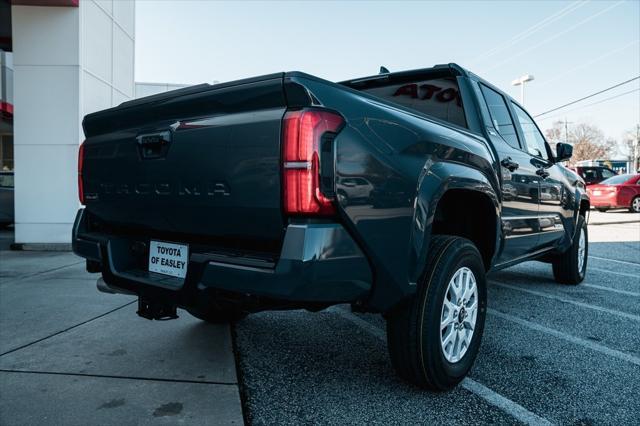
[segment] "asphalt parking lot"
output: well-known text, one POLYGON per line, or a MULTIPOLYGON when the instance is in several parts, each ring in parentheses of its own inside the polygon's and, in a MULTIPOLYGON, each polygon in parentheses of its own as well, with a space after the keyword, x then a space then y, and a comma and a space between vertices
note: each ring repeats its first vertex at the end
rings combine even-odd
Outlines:
POLYGON ((591 213, 588 276, 579 287, 562 286, 553 282, 550 266, 533 261, 490 275, 489 312, 481 350, 469 378, 453 392, 438 394, 420 391, 395 378, 387 354, 384 320, 380 316, 353 314, 344 305, 317 313, 301 311, 255 313, 230 329, 202 324, 183 313, 178 321, 151 322, 135 317, 135 300, 125 296, 102 295, 95 290, 95 275, 86 274, 79 259, 68 253, 0 252, 0 423, 7 424, 237 424, 245 421, 254 424, 366 424, 370 423, 469 424, 637 424, 640 410, 640 216, 628 213, 591 213))

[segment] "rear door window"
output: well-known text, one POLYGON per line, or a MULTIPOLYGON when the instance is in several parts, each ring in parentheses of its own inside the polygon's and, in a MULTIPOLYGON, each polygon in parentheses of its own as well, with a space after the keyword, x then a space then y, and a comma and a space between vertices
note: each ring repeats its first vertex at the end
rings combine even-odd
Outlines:
POLYGON ((502 95, 482 84, 479 85, 481 89, 489 111, 493 125, 498 132, 509 145, 515 148, 521 148, 515 128, 514 123, 509 112, 505 99, 502 95))

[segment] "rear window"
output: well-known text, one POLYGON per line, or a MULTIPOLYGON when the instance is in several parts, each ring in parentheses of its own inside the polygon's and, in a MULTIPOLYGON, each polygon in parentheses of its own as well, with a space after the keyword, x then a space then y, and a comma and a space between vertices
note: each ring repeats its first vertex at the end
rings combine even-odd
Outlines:
POLYGON ((384 99, 414 110, 429 116, 434 117, 461 127, 467 127, 462 101, 457 81, 454 77, 443 77, 439 78, 421 80, 413 82, 407 82, 363 89, 361 91, 384 99))
POLYGON ((616 185, 625 183, 633 177, 633 175, 629 174, 626 174, 622 175, 617 175, 601 182, 602 184, 609 185, 616 185))
POLYGON ((513 147, 520 149, 520 145, 513 121, 510 114, 505 100, 502 95, 482 84, 481 83, 480 87, 486 102, 494 127, 508 144, 513 147))

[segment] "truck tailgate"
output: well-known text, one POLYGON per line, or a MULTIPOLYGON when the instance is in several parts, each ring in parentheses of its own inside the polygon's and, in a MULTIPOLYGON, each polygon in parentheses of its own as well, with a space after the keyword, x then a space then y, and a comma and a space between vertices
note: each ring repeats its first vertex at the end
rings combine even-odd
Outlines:
POLYGON ((86 210, 102 222, 116 228, 141 231, 157 238, 205 241, 211 245, 238 249, 263 247, 268 250, 277 250, 283 236, 284 221, 281 209, 280 144, 282 119, 286 109, 282 74, 278 74, 223 85, 198 87, 129 102, 117 107, 87 116, 83 123, 86 136, 82 177, 86 210))

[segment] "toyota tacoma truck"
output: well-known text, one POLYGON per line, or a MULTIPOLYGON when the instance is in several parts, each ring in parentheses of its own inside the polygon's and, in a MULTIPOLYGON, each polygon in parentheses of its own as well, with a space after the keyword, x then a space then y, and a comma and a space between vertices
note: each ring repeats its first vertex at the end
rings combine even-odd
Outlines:
POLYGON ((469 372, 479 349, 487 308, 487 273, 532 259, 550 263, 557 282, 576 285, 584 279, 588 256, 586 217, 590 207, 583 180, 560 164, 572 155, 572 146, 558 143, 553 152, 526 109, 496 87, 454 63, 412 71, 387 73, 335 83, 300 72, 285 72, 215 85, 204 84, 130 101, 113 108, 87 115, 82 122, 86 139, 79 149, 78 189, 81 205, 73 229, 73 251, 85 259, 88 272, 102 273, 97 285, 100 291, 137 295, 139 315, 149 319, 175 319, 178 307, 209 323, 234 322, 256 311, 288 309, 321 310, 336 304, 350 304, 354 311, 380 313, 386 320, 390 360, 400 377, 430 390, 450 390, 469 372))

